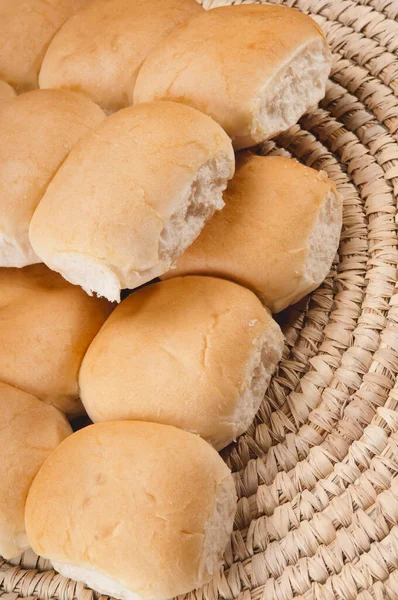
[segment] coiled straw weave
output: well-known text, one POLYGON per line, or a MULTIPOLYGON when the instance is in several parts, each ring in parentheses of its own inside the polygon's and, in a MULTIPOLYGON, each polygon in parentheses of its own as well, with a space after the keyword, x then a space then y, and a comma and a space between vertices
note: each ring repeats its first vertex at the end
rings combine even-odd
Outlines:
MULTIPOLYGON (((253 426, 223 456, 233 471, 239 497, 235 529, 225 556, 225 566, 212 583, 186 596, 186 600, 214 600, 218 598, 248 600, 385 600, 398 600, 398 357, 397 211, 398 171, 398 0, 289 0, 285 3, 312 15, 323 28, 334 54, 334 65, 325 100, 317 110, 301 119, 300 124, 261 148, 262 153, 293 155, 310 166, 324 170, 334 179, 344 197, 344 224, 338 257, 326 282, 309 298, 280 316, 287 340, 283 359, 253 426)), ((0 560, 0 595, 6 600, 35 596, 65 600, 90 600, 96 595, 82 585, 55 574, 47 562, 29 552, 12 564, 0 560)), ((228 2, 204 0, 205 9, 228 2)))

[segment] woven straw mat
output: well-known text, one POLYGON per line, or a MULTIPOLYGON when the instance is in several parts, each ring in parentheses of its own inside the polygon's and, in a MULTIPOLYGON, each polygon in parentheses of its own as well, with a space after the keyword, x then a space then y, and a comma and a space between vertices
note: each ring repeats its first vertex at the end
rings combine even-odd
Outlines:
MULTIPOLYGON (((250 430, 222 454, 234 473, 239 499, 235 528, 225 555, 225 565, 212 583, 186 596, 185 600, 261 600, 352 600, 398 600, 398 368, 397 200, 398 180, 398 0, 290 0, 285 3, 312 15, 325 31, 335 59, 326 95, 321 106, 276 140, 265 144, 260 152, 292 155, 312 167, 325 170, 335 181, 344 198, 344 223, 339 252, 330 275, 318 291, 279 317, 287 339, 283 359, 271 383, 267 396, 250 430)), ((34 596, 64 600, 92 600, 98 594, 53 572, 49 563, 30 552, 11 564, 0 559, 0 596, 5 600, 34 596)), ((222 3, 204 0, 205 8, 222 3)))

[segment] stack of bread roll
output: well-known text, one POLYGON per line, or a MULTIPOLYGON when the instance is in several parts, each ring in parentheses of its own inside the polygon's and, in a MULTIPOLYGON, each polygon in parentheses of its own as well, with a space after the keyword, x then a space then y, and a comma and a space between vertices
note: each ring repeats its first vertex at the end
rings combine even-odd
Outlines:
POLYGON ((342 202, 334 184, 325 174, 281 156, 261 156, 247 149, 270 139, 291 126, 323 98, 332 60, 326 41, 315 21, 293 9, 263 5, 239 5, 206 11, 193 0, 0 0, 0 129, 0 440, 3 451, 0 472, 0 554, 8 559, 19 555, 29 546, 52 561, 55 570, 120 600, 166 600, 205 584, 218 572, 233 526, 237 498, 232 475, 217 452, 235 440, 252 424, 283 351, 283 335, 273 315, 315 289, 328 274, 337 250, 342 222, 342 202), (94 423, 73 433, 68 421, 86 413, 94 423), (132 292, 120 302, 124 289, 132 292))

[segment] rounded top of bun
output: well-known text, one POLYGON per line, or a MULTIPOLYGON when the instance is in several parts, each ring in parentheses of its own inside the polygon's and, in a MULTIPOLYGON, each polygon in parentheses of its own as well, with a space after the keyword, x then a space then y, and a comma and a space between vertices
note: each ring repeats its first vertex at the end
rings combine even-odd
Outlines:
POLYGON ((34 90, 0 105, 0 266, 20 267, 40 261, 31 248, 28 236, 28 231, 30 220, 48 185, 57 170, 77 141, 105 118, 103 111, 93 102, 77 94, 68 91, 54 90, 34 90))
POLYGON ((234 155, 230 139, 218 124, 207 116, 185 105, 169 102, 157 102, 123 109, 109 117, 75 146, 51 182, 32 219, 30 229, 30 240, 35 251, 46 264, 69 280, 112 300, 119 300, 121 288, 133 288, 168 270, 171 260, 161 249, 161 239, 170 221, 187 202, 200 168, 210 163, 225 163, 225 172, 217 175, 222 182, 231 177, 234 170, 234 155))
POLYGON ((48 406, 33 396, 0 382, 0 441, 1 449, 0 474, 0 555, 7 559, 18 556, 29 546, 26 535, 24 521, 25 504, 29 488, 41 465, 51 452, 64 439, 72 433, 72 429, 64 416, 52 406, 48 406))
POLYGON ((85 3, 83 7, 63 25, 52 40, 44 58, 39 77, 40 88, 61 88, 81 91, 108 111, 115 111, 130 105, 128 93, 134 83, 142 63, 151 50, 170 33, 172 29, 204 9, 194 0, 92 0, 85 3))
POLYGON ((154 600, 167 599, 189 591, 209 580, 218 567, 231 531, 236 502, 235 488, 228 468, 214 449, 197 436, 169 426, 142 422, 126 421, 93 425, 80 430, 62 443, 45 462, 31 487, 26 508, 26 524, 29 540, 34 551, 55 562, 83 568, 92 574, 107 576, 142 598, 154 600), (211 549, 209 541, 215 544, 211 549))
MULTIPOLYGON (((86 354, 79 376, 82 401, 91 419, 95 422, 123 419, 136 419, 174 425, 200 435, 219 449, 233 441, 241 431, 238 414, 239 404, 251 382, 253 361, 260 351, 266 335, 269 346, 275 345, 282 352, 283 337, 277 325, 252 292, 229 281, 208 277, 178 277, 165 282, 152 284, 133 293, 118 306, 99 332, 86 354)), ((272 363, 272 371, 280 357, 276 351, 272 363)))
POLYGON ((0 81, 0 102, 3 102, 13 98, 17 95, 15 91, 9 84, 4 81, 0 81))
MULTIPOLYGON (((261 98, 268 86, 289 64, 295 56, 311 44, 316 43, 322 48, 326 58, 330 56, 323 33, 315 21, 297 10, 286 7, 254 4, 244 4, 211 9, 192 18, 175 30, 149 54, 139 73, 134 90, 134 103, 169 99, 189 104, 214 118, 233 139, 247 135, 251 132, 254 116, 260 109, 261 98)), ((292 74, 285 73, 286 77, 293 77, 292 74)))
POLYGON ((112 307, 106 300, 88 297, 80 288, 68 283, 58 274, 40 264, 20 269, 0 268, 0 338, 1 342, 0 363, 0 380, 27 392, 71 415, 82 412, 81 404, 78 400, 78 373, 82 359, 90 343, 111 311, 112 307))
POLYGON ((59 27, 77 10, 84 4, 85 0, 24 0, 0 0, 0 77, 22 92, 37 88, 39 70, 47 47, 59 27))
POLYGON ((246 152, 237 155, 237 166, 235 174, 224 194, 225 208, 210 221, 197 239, 177 261, 175 268, 162 278, 191 274, 220 276, 238 282, 255 291, 269 309, 274 313, 297 301, 320 284, 328 273, 338 246, 342 221, 342 200, 332 180, 324 173, 303 165, 293 159, 280 156, 258 156, 246 152))

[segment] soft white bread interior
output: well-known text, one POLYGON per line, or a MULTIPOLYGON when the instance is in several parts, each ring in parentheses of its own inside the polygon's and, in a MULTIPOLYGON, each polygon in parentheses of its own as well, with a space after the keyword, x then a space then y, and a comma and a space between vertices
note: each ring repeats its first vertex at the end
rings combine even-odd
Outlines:
POLYGON ((14 89, 8 84, 4 81, 0 81, 0 103, 7 101, 15 97, 16 93, 14 89))
POLYGON ((230 471, 214 449, 198 437, 170 426, 126 421, 92 425, 79 431, 63 442, 45 462, 32 484, 26 506, 26 525, 29 541, 34 551, 50 560, 61 573, 85 582, 100 593, 125 600, 165 600, 187 592, 209 581, 221 565, 223 553, 230 538, 236 506, 236 492, 230 471))
POLYGON ((19 269, 0 268, 0 380, 27 392, 71 415, 82 413, 83 409, 78 396, 78 372, 84 355, 90 343, 113 308, 107 301, 89 297, 79 288, 68 283, 59 275, 41 264, 19 269))
POLYGON ((176 267, 163 277, 167 278, 185 274, 209 275, 223 277, 242 284, 255 292, 272 312, 278 312, 297 301, 320 285, 329 272, 338 248, 342 223, 342 199, 334 183, 323 173, 303 165, 292 159, 279 156, 258 156, 245 152, 238 155, 236 172, 224 195, 226 207, 209 222, 199 237, 177 262, 176 267))
POLYGON ((82 92, 96 102, 108 112, 113 112, 129 105, 129 92, 134 83, 143 61, 152 49, 169 34, 172 29, 203 10, 201 6, 193 0, 90 0, 63 25, 52 40, 44 58, 40 73, 39 82, 41 88, 56 88, 69 89, 82 92))
POLYGON ((4 79, 20 92, 24 92, 38 87, 38 75, 45 52, 52 38, 61 25, 77 10, 84 4, 85 0, 0 0, 0 79, 4 79))
POLYGON ((29 547, 25 527, 24 513, 26 500, 30 486, 39 469, 52 450, 56 448, 62 440, 73 432, 64 415, 53 407, 45 404, 33 396, 0 382, 0 445, 2 454, 0 464, 0 555, 6 559, 17 557, 29 547))
POLYGON ((29 242, 29 224, 34 211, 41 199, 49 183, 68 153, 78 140, 106 117, 103 111, 93 102, 72 92, 56 90, 36 90, 19 96, 13 100, 0 105, 0 267, 21 267, 40 262, 29 242))
POLYGON ((234 157, 231 141, 219 125, 207 116, 187 106, 170 102, 159 102, 123 109, 107 119, 75 146, 51 182, 31 221, 30 238, 34 250, 47 265, 90 294, 94 292, 111 300, 120 301, 120 289, 137 287, 167 271, 175 260, 194 240, 213 213, 223 207, 222 192, 234 171, 234 157))
POLYGON ((211 116, 222 126, 232 139, 235 148, 247 147, 275 136, 295 123, 310 108, 316 105, 324 95, 331 64, 331 55, 324 36, 318 25, 309 17, 294 9, 278 6, 246 4, 218 8, 199 14, 175 30, 149 54, 139 73, 134 90, 134 103, 165 99, 186 103, 211 116))
POLYGON ((87 351, 79 376, 81 398, 90 417, 94 422, 130 419, 163 423, 176 426, 200 435, 217 449, 221 449, 246 430, 255 417, 283 349, 283 336, 279 327, 252 292, 231 282, 209 277, 183 277, 148 286, 132 294, 121 303, 106 322, 87 351))

